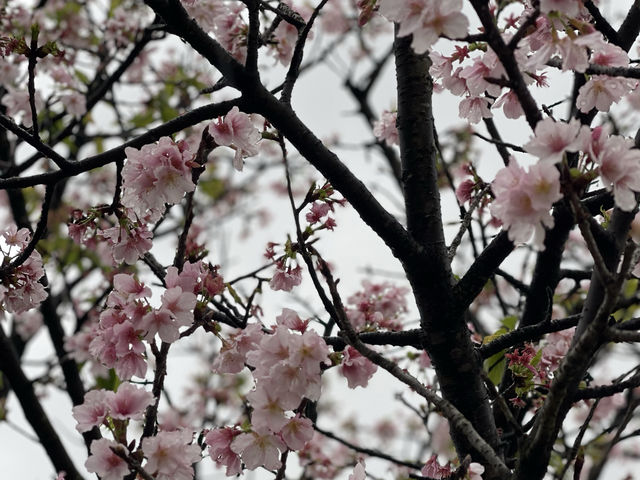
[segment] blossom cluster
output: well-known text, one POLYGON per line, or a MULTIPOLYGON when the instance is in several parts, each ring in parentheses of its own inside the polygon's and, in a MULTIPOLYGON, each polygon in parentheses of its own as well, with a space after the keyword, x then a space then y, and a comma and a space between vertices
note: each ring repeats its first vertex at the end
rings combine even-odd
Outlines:
POLYGON ((113 225, 105 219, 109 207, 93 207, 88 210, 86 214, 82 211, 77 209, 72 212, 68 227, 69 237, 77 243, 96 250, 105 264, 117 265, 123 263, 132 265, 152 247, 152 233, 145 222, 138 219, 132 209, 124 208, 116 211, 117 223, 113 225))
POLYGON ((345 310, 351 323, 356 330, 377 329, 402 330, 401 315, 408 311, 406 296, 409 292, 409 288, 396 286, 388 282, 374 283, 365 279, 362 283, 363 289, 350 296, 347 300, 349 306, 345 310))
MULTIPOLYGON (((144 417, 145 409, 155 403, 153 395, 144 389, 124 382, 115 392, 103 389, 87 391, 83 403, 73 408, 73 415, 77 422, 76 429, 80 432, 86 432, 95 427, 106 426, 113 432, 115 440, 104 438, 91 442, 90 455, 85 463, 88 471, 96 473, 103 479, 120 480, 129 472, 129 465, 123 457, 131 454, 130 449, 135 443, 127 443, 127 429, 130 420, 141 421, 144 417)), ((192 442, 192 432, 185 430, 174 431, 161 431, 151 437, 142 438, 140 448, 146 461, 142 468, 159 480, 188 480, 194 477, 192 464, 201 460, 200 447, 192 442)))
POLYGON ((192 161, 194 156, 189 150, 187 143, 183 141, 176 143, 168 137, 163 137, 155 144, 144 145, 140 150, 128 146, 125 150, 127 158, 122 171, 123 187, 122 204, 133 211, 138 217, 149 223, 158 220, 164 211, 165 204, 174 204, 179 202, 185 193, 193 191, 195 187, 191 177, 191 169, 194 165, 192 161))
POLYGON ((145 357, 146 349, 144 341, 152 342, 156 335, 164 342, 171 343, 180 338, 180 328, 192 325, 198 296, 205 300, 221 293, 224 288, 224 284, 216 269, 199 261, 195 263, 186 262, 181 272, 175 267, 168 267, 165 279, 166 288, 161 297, 161 305, 155 308, 150 305, 151 290, 130 274, 115 274, 113 281, 113 289, 107 298, 106 307, 100 315, 98 325, 90 330, 92 335, 88 345, 88 353, 106 367, 115 369, 120 378, 129 379, 134 376, 144 377, 147 367, 145 357))
MULTIPOLYGON (((303 321, 292 309, 284 309, 276 319, 277 325, 268 333, 260 324, 251 324, 222 339, 222 348, 213 365, 214 372, 230 374, 238 373, 247 365, 252 368, 254 388, 246 397, 252 408, 250 430, 227 427, 210 431, 205 440, 209 446, 212 459, 220 466, 224 466, 229 476, 239 473, 241 462, 250 470, 261 466, 276 470, 280 465, 280 453, 289 450, 303 450, 313 436, 312 422, 301 414, 301 408, 306 402, 317 401, 320 395, 322 366, 328 365, 329 357, 328 347, 322 338, 308 328, 309 320, 303 321)), ((358 385, 366 386, 376 367, 353 348, 346 347, 341 370, 352 388, 358 385)))
POLYGON ((253 368, 252 373, 256 387, 246 396, 252 408, 250 431, 235 431, 227 429, 210 432, 206 440, 210 446, 212 459, 219 465, 227 467, 227 475, 237 474, 238 456, 251 471, 260 466, 276 470, 280 465, 279 454, 287 450, 300 450, 311 439, 313 432, 311 421, 297 413, 302 401, 317 401, 321 390, 321 365, 328 361, 328 348, 324 340, 313 331, 306 328, 308 322, 302 322, 294 311, 287 309, 277 318, 277 324, 272 333, 268 334, 257 324, 252 324, 223 341, 223 347, 213 366, 218 373, 238 373, 246 364, 253 368))
MULTIPOLYGON (((45 275, 40 254, 35 249, 24 262, 13 270, 3 273, 0 277, 0 319, 4 311, 12 313, 22 313, 36 307, 47 298, 48 294, 40 280, 45 275)), ((29 230, 25 228, 17 229, 16 225, 11 225, 2 232, 0 251, 3 258, 2 265, 7 265, 19 255, 27 246, 31 237, 29 230)))
POLYGON ((538 164, 531 166, 527 172, 512 159, 509 166, 500 170, 492 184, 492 188, 495 198, 490 207, 491 213, 502 222, 503 226, 508 230, 509 239, 516 242, 527 242, 533 233, 534 237, 534 246, 539 250, 544 250, 545 227, 552 228, 555 222, 549 212, 553 203, 561 199, 560 186, 560 175, 557 169, 544 164, 538 164))
MULTIPOLYGON (((546 68, 555 55, 560 57, 557 64, 562 71, 572 70, 584 73, 590 65, 602 67, 629 67, 629 56, 623 49, 606 41, 602 34, 583 20, 589 16, 580 2, 541 2, 542 15, 538 16, 533 27, 520 42, 515 57, 527 83, 543 87, 547 86, 546 68)), ((465 96, 459 105, 459 115, 472 123, 494 116, 490 110, 502 108, 506 118, 518 118, 524 113, 515 92, 489 81, 507 75, 492 49, 455 46, 454 52, 448 56, 434 51, 430 53, 432 61, 431 74, 437 82, 436 90, 445 88, 455 96, 465 96)), ((390 0, 383 0, 380 9, 389 19, 402 22, 400 32, 422 28, 431 34, 429 41, 414 39, 413 47, 418 53, 428 50, 439 34, 452 38, 466 36, 466 25, 460 18, 458 2, 446 2, 447 8, 455 11, 448 16, 446 25, 456 26, 456 35, 444 32, 442 28, 426 27, 417 19, 433 15, 411 7, 424 2, 397 2, 390 0), (385 14, 387 10, 394 13, 385 14)), ((600 74, 586 75, 587 81, 580 87, 576 103, 580 111, 586 113, 595 108, 600 111, 608 112, 612 104, 616 103, 636 89, 638 81, 622 77, 600 74)), ((503 40, 508 43, 514 32, 533 11, 526 7, 520 16, 507 21, 503 31, 503 40)))
POLYGON ((640 150, 634 148, 633 141, 618 135, 610 135, 607 127, 600 126, 592 130, 576 121, 561 122, 548 118, 537 123, 533 137, 523 146, 526 152, 538 157, 539 163, 531 166, 527 172, 512 159, 509 165, 498 172, 492 184, 492 188, 495 198, 491 206, 491 213, 509 230, 509 239, 525 243, 534 232, 534 245, 539 249, 543 249, 544 227, 551 228, 554 223, 549 211, 553 203, 561 199, 559 170, 552 165, 562 162, 567 153, 582 154, 582 171, 587 175, 598 174, 605 187, 612 191, 616 206, 626 211, 632 210, 636 204, 635 194, 640 191, 640 150))

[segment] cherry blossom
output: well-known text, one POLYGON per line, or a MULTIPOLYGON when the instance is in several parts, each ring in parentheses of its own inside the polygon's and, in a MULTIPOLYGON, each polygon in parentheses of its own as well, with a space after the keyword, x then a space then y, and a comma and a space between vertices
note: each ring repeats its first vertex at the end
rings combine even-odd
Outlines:
POLYGON ((589 79, 587 83, 580 88, 576 103, 581 112, 587 113, 594 108, 602 112, 608 112, 612 104, 618 102, 637 86, 637 81, 631 79, 611 77, 604 75, 595 75, 589 79))
POLYGON ((363 461, 359 461, 355 466, 352 474, 349 475, 348 480, 365 480, 366 478, 365 466, 363 461))
POLYGON ((72 92, 61 96, 60 99, 66 111, 70 114, 74 116, 79 117, 83 116, 86 112, 86 97, 78 92, 72 92))
POLYGON ((616 205, 623 210, 630 211, 636 206, 635 192, 640 192, 640 151, 633 148, 633 141, 619 136, 612 136, 604 141, 604 146, 594 160, 599 166, 600 176, 606 187, 613 190, 616 205))
MULTIPOLYGON (((43 317, 41 312, 35 308, 27 311, 19 313, 14 313, 13 318, 15 331, 26 343, 32 336, 36 334, 43 325, 43 317)), ((3 294, 0 294, 0 303, 2 302, 1 298, 3 294)))
POLYGON ((73 416, 77 422, 76 429, 82 433, 90 430, 95 426, 101 425, 109 413, 109 409, 108 402, 116 396, 113 392, 101 389, 99 390, 92 390, 86 393, 84 397, 84 402, 80 405, 73 407, 73 416))
POLYGON ((126 454, 129 453, 126 447, 106 438, 92 441, 90 449, 91 454, 84 464, 89 472, 97 473, 102 480, 122 480, 125 475, 129 473, 129 468, 125 460, 113 452, 111 448, 116 448, 126 454))
POLYGON ((268 433, 262 435, 255 433, 243 433, 237 436, 231 443, 231 450, 240 455, 246 467, 250 470, 254 470, 262 465, 269 470, 275 470, 281 467, 280 456, 280 452, 286 451, 286 446, 278 437, 268 433))
POLYGON ((233 163, 235 169, 239 171, 243 170, 243 157, 252 156, 257 155, 258 151, 257 143, 261 138, 260 132, 254 126, 250 116, 240 111, 235 105, 225 116, 223 120, 222 116, 215 122, 210 124, 208 128, 210 133, 218 145, 232 147, 236 150, 233 163))
POLYGON ((153 474, 156 480, 191 480, 194 474, 192 464, 201 460, 200 446, 192 443, 192 433, 186 430, 178 430, 170 432, 162 431, 151 437, 143 438, 142 443, 142 449, 147 460, 144 468, 153 474))
POLYGON ((398 137, 398 133, 396 125, 397 117, 397 112, 386 111, 383 111, 379 120, 374 123, 373 133, 380 141, 384 141, 389 145, 397 145, 399 142, 398 137))
POLYGON ((287 446, 292 450, 301 450, 310 441, 314 434, 313 423, 307 418, 296 416, 287 420, 287 422, 281 429, 280 434, 287 446))
POLYGON ((278 262, 276 266, 276 272, 269 283, 270 289, 277 291, 277 290, 290 291, 296 286, 300 285, 302 281, 302 268, 298 265, 295 267, 285 266, 284 262, 278 262))
MULTIPOLYGON (((49 295, 40 280, 45 274, 41 257, 38 251, 34 250, 29 256, 26 261, 13 270, 6 273, 0 279, 0 285, 2 289, 0 293, 0 314, 4 311, 20 314, 40 305, 49 295)), ((0 247, 0 252, 4 258, 4 263, 14 260, 29 242, 30 234, 26 228, 18 229, 15 225, 11 225, 3 232, 2 236, 8 248, 4 249, 0 247)))
POLYGON ((523 146, 527 152, 537 156, 543 161, 551 163, 557 163, 561 161, 565 152, 575 152, 581 149, 587 144, 589 132, 588 128, 581 125, 578 120, 572 119, 569 123, 561 122, 557 122, 550 118, 546 118, 536 125, 534 137, 523 146))
POLYGON ((469 96, 461 101, 459 105, 459 114, 461 118, 466 118, 471 124, 479 123, 482 118, 491 118, 493 115, 489 108, 489 104, 486 98, 475 96, 469 96))
POLYGON ((349 306, 346 311, 348 317, 355 329, 360 330, 373 327, 394 330, 401 330, 400 316, 408 310, 405 296, 408 292, 407 287, 397 287, 389 282, 375 283, 365 280, 361 283, 364 289, 347 298, 349 306))
POLYGON ((540 9, 542 13, 551 13, 552 11, 556 11, 564 14, 571 17, 577 17, 580 13, 580 9, 583 8, 582 1, 580 0, 540 0, 540 9))
POLYGON ((116 263, 125 263, 132 265, 143 255, 151 249, 152 245, 152 234, 145 224, 139 224, 135 226, 117 226, 101 231, 99 235, 103 238, 107 240, 107 243, 111 248, 113 258, 116 263))
POLYGON ((422 475, 430 478, 439 479, 447 477, 451 475, 451 471, 449 463, 444 466, 440 465, 437 459, 437 455, 432 455, 425 465, 421 471, 422 475))
MULTIPOLYGON (((32 118, 31 109, 29 102, 29 94, 27 91, 17 90, 10 88, 0 101, 6 108, 6 114, 11 117, 20 117, 23 125, 28 128, 32 126, 33 122, 32 118)), ((39 111, 44 107, 44 103, 40 94, 37 92, 34 100, 37 112, 39 111)))
POLYGON ((115 395, 106 397, 106 403, 108 407, 109 415, 111 418, 123 420, 131 419, 134 420, 142 420, 146 408, 154 403, 154 398, 152 394, 142 388, 137 387, 130 383, 126 382, 119 386, 115 395))
POLYGON ((175 143, 168 137, 162 137, 157 144, 145 145, 139 150, 129 147, 125 149, 127 160, 122 172, 124 182, 122 200, 123 205, 131 209, 141 218, 147 218, 151 221, 160 217, 165 203, 173 204, 179 202, 186 192, 192 192, 195 187, 191 178, 191 161, 194 157, 185 143, 175 143))
POLYGON ((400 24, 398 35, 402 37, 412 35, 413 39, 411 44, 416 53, 420 54, 425 52, 438 40, 439 36, 443 35, 453 38, 466 36, 469 23, 465 15, 461 12, 462 6, 462 0, 454 0, 446 2, 442 2, 435 0, 412 0, 404 2, 393 0, 381 0, 379 4, 379 12, 390 20, 400 24))
POLYGON ((551 228, 555 222, 549 212, 553 203, 561 199, 559 180, 560 176, 558 170, 542 163, 531 166, 528 172, 522 169, 513 158, 508 166, 500 170, 492 184, 495 199, 492 203, 490 208, 493 215, 500 220, 508 231, 509 238, 513 241, 526 242, 534 233, 534 246, 538 249, 543 249, 544 227, 551 228))
POLYGON ((262 327, 258 324, 253 323, 241 330, 236 331, 228 340, 223 340, 223 344, 220 352, 214 361, 212 369, 219 373, 239 373, 244 367, 247 353, 256 349, 263 335, 262 327))
POLYGON ((226 427, 209 431, 205 437, 205 441, 209 448, 209 454, 218 466, 226 466, 226 476, 233 476, 241 473, 242 469, 241 460, 238 454, 231 450, 231 444, 236 436, 242 433, 238 430, 226 427))
POLYGON ((482 480, 482 474, 484 473, 485 469, 482 465, 476 462, 472 462, 469 466, 467 471, 467 475, 469 479, 470 480, 482 480))
POLYGON ((340 370, 347 380, 349 388, 356 388, 357 386, 366 387, 370 379, 377 370, 378 367, 365 357, 362 356, 357 350, 350 346, 347 346, 344 351, 344 355, 340 370))

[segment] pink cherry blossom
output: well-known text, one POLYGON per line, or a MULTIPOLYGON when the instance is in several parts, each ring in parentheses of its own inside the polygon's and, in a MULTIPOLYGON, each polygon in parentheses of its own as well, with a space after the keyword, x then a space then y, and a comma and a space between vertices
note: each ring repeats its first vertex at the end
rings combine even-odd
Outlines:
POLYGON ((399 287, 389 282, 375 283, 365 280, 362 283, 363 289, 348 297, 347 302, 349 306, 346 310, 347 315, 353 326, 358 330, 374 327, 395 330, 402 329, 401 316, 408 311, 406 296, 409 291, 407 287, 399 287))
POLYGON ((379 4, 379 12, 390 20, 401 24, 397 35, 402 37, 412 35, 413 39, 411 45, 417 54, 425 53, 438 39, 442 35, 453 38, 466 36, 469 23, 466 17, 462 12, 462 0, 454 0, 443 2, 436 0, 409 0, 405 1, 391 0, 381 0, 379 4))
POLYGON ((374 123, 373 133, 379 141, 383 141, 390 145, 396 145, 399 143, 398 136, 398 131, 396 126, 397 116, 397 112, 386 111, 383 111, 379 120, 374 123))
POLYGON ((438 461, 436 455, 432 455, 423 468, 422 467, 421 473, 423 476, 435 479, 439 479, 450 476, 452 473, 448 462, 445 466, 441 466, 438 461))
POLYGON ((196 296, 191 292, 183 291, 181 287, 173 287, 166 290, 163 295, 161 309, 165 309, 170 312, 177 326, 190 326, 193 322, 194 316, 193 311, 196 305, 196 296))
POLYGON ((249 325, 242 330, 232 335, 229 340, 223 340, 223 344, 220 352, 214 361, 212 369, 219 373, 239 373, 244 367, 247 353, 255 349, 264 334, 260 325, 255 323, 249 325))
POLYGON ((287 308, 283 308, 282 313, 276 317, 276 322, 283 325, 292 330, 296 330, 302 333, 306 331, 310 320, 302 320, 294 310, 287 308))
POLYGON ((159 218, 164 208, 165 203, 174 204, 180 201, 186 192, 191 192, 195 188, 191 176, 191 162, 193 155, 184 142, 175 143, 168 137, 162 137, 157 144, 144 145, 140 150, 128 147, 124 150, 127 157, 122 173, 124 183, 123 187, 122 204, 131 209, 139 218, 148 218, 150 222, 159 218))
POLYGON ((250 116, 240 111, 235 105, 225 116, 224 119, 220 117, 217 121, 209 125, 209 132, 212 136, 218 145, 233 147, 236 151, 233 164, 236 170, 242 171, 243 167, 243 157, 256 155, 258 151, 257 143, 261 138, 260 132, 254 126, 250 116))
POLYGON ((588 140, 589 131, 587 127, 581 125, 578 120, 572 119, 569 123, 561 122, 557 122, 550 118, 547 118, 537 123, 535 130, 535 134, 529 142, 523 146, 527 152, 537 156, 545 162, 556 163, 561 161, 565 152, 575 152, 581 149, 587 144, 588 140))
MULTIPOLYGON (((6 116, 22 118, 22 124, 26 127, 31 127, 33 123, 32 119, 31 108, 29 102, 29 93, 25 90, 16 90, 10 87, 0 101, 0 103, 6 107, 6 116)), ((37 112, 40 112, 44 106, 44 102, 37 90, 34 99, 37 112)))
POLYGON ((108 402, 114 398, 115 394, 111 391, 102 389, 98 390, 92 390, 86 393, 82 404, 73 407, 72 414, 77 422, 76 430, 82 433, 90 430, 95 426, 100 426, 106 418, 109 413, 108 402))
POLYGON ((583 6, 581 0, 540 0, 540 9, 542 13, 548 13, 555 11, 562 13, 570 17, 576 17, 580 14, 580 10, 583 6))
POLYGON ((124 307, 129 303, 141 298, 150 297, 152 293, 149 287, 146 286, 133 275, 128 274, 118 273, 113 278, 113 284, 114 290, 108 298, 107 303, 108 306, 119 306, 124 307))
POLYGON ((363 461, 359 461, 355 466, 352 474, 349 475, 348 480, 364 480, 366 479, 366 475, 365 466, 363 461))
POLYGON ((610 67, 628 67, 629 63, 629 58, 627 52, 618 46, 610 43, 602 42, 597 49, 593 49, 590 61, 593 64, 610 67))
POLYGON ((106 240, 111 249, 113 258, 116 263, 125 263, 129 265, 135 264, 138 259, 151 249, 152 245, 152 234, 144 223, 139 225, 126 227, 124 226, 117 226, 101 231, 100 235, 106 240))
POLYGON ((231 450, 231 444, 236 436, 242 432, 228 427, 209 431, 205 437, 205 442, 209 447, 209 454, 218 466, 226 466, 226 476, 231 476, 238 475, 242 470, 240 456, 231 450))
POLYGON ((155 436, 144 438, 142 442, 142 449, 147 460, 144 468, 153 475, 156 480, 192 480, 194 475, 192 464, 201 461, 200 447, 192 442, 192 432, 185 430, 178 430, 169 432, 164 431, 158 432, 155 436))
POLYGON ((287 421, 286 425, 281 429, 280 434, 287 446, 292 450, 301 450, 314 435, 313 423, 307 418, 296 416, 287 421))
POLYGON ((86 113, 86 100, 85 96, 77 92, 73 92, 68 94, 62 95, 60 99, 66 111, 71 115, 76 117, 80 117, 86 113))
POLYGON ((459 104, 459 114, 461 118, 466 118, 471 124, 479 123, 482 118, 490 118, 494 115, 490 111, 488 102, 486 98, 477 96, 469 96, 461 101, 459 104))
POLYGON ((17 226, 14 224, 10 224, 2 234, 2 236, 7 246, 11 247, 15 246, 22 250, 28 245, 30 236, 31 236, 29 230, 26 228, 17 229, 17 226))
POLYGON ((154 403, 154 398, 152 394, 142 388, 139 388, 127 382, 120 385, 115 395, 109 397, 106 401, 109 411, 109 417, 116 419, 125 420, 129 419, 136 420, 142 420, 146 408, 154 403))
POLYGON ((279 457, 281 452, 286 451, 286 446, 278 437, 271 434, 266 434, 262 435, 255 433, 243 433, 237 436, 231 443, 231 450, 241 456, 243 462, 249 470, 254 470, 262 465, 269 470, 275 470, 281 467, 281 463, 279 457))
POLYGON ((476 462, 472 462, 469 466, 467 472, 467 473, 469 480, 482 480, 482 474, 484 473, 485 469, 482 465, 476 462))
MULTIPOLYGON (((36 334, 43 324, 43 316, 39 309, 32 309, 27 311, 19 313, 14 313, 13 317, 14 327, 17 334, 25 341, 29 340, 32 336, 36 334)), ((2 301, 0 294, 0 304, 2 301)))
POLYGON ((634 149, 632 141, 619 136, 611 136, 605 142, 601 152, 594 160, 599 165, 600 175, 606 187, 613 190, 616 205, 623 210, 630 211, 635 207, 636 203, 634 192, 640 192, 640 150, 634 149))
POLYGON ((256 389, 248 394, 247 398, 252 406, 253 410, 251 420, 252 429, 259 433, 278 433, 286 424, 288 419, 284 414, 285 408, 276 394, 273 389, 264 387, 260 385, 256 389))
POLYGON ((473 179, 466 179, 457 186, 456 191, 456 197, 459 203, 463 204, 471 200, 471 196, 476 183, 473 179))
POLYGON ((465 80, 467 89, 471 96, 480 96, 486 92, 493 97, 499 96, 501 90, 500 86, 489 82, 485 79, 488 77, 498 78, 504 74, 504 70, 493 50, 490 50, 482 56, 475 59, 472 65, 463 68, 459 74, 460 78, 465 80))
POLYGON ((277 269, 269 283, 270 288, 275 291, 280 290, 290 292, 294 287, 299 285, 302 281, 302 271, 299 265, 293 268, 290 266, 286 267, 283 262, 279 262, 276 266, 277 269))
POLYGON ((89 346, 90 354, 108 368, 115 368, 118 375, 123 379, 129 379, 133 376, 143 377, 146 372, 146 362, 143 355, 146 349, 141 340, 144 330, 141 321, 150 308, 147 304, 139 299, 149 290, 143 285, 127 276, 116 276, 115 282, 116 289, 110 293, 107 299, 107 307, 100 315, 100 321, 94 336, 89 346), (124 291, 119 291, 116 287, 122 287, 124 291))
POLYGON ((513 90, 509 90, 501 96, 496 100, 492 106, 492 108, 496 108, 503 107, 503 112, 506 118, 515 119, 521 117, 524 113, 517 96, 513 90))
POLYGON ((349 388, 355 389, 357 386, 366 387, 373 374, 376 372, 378 367, 365 357, 362 356, 357 350, 350 346, 347 346, 344 351, 343 359, 340 370, 347 380, 349 388))
POLYGON ((551 168, 543 163, 534 165, 526 173, 513 158, 509 165, 499 171, 492 185, 492 189, 495 195, 495 199, 491 205, 491 213, 500 220, 508 231, 509 237, 512 241, 525 242, 534 234, 534 246, 538 249, 543 249, 544 227, 551 228, 553 224, 553 218, 549 212, 553 203, 561 198, 559 179, 559 173, 556 168, 551 168))
POLYGON ((129 467, 126 462, 112 451, 112 448, 116 448, 127 454, 129 453, 126 447, 106 438, 102 438, 91 443, 91 454, 84 464, 89 472, 96 473, 103 480, 122 480, 129 472, 129 467))
POLYGON ((618 102, 637 86, 637 81, 630 79, 619 77, 612 77, 605 75, 595 75, 589 79, 587 83, 580 88, 578 96, 576 100, 576 105, 582 112, 587 113, 594 108, 602 112, 608 112, 612 104, 618 102))
MULTIPOLYGON (((23 313, 37 306, 47 298, 48 294, 40 280, 45 274, 41 257, 37 250, 34 250, 24 263, 13 270, 6 273, 0 281, 0 312, 23 313)), ((1 234, 8 248, 0 251, 4 258, 5 263, 12 261, 28 243, 30 235, 27 229, 18 229, 12 224, 1 234)))

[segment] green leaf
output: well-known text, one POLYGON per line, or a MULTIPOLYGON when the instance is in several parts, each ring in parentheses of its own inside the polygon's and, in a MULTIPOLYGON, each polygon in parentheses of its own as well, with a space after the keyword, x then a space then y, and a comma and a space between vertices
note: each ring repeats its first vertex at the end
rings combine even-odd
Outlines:
POLYGON ((501 381, 504 370, 506 365, 505 350, 503 350, 487 358, 484 362, 484 367, 487 372, 489 379, 497 386, 501 381))
POLYGON ((113 369, 109 369, 108 377, 100 377, 96 378, 96 387, 115 392, 120 383, 120 380, 116 374, 115 369, 111 368, 113 369))
POLYGON ((217 178, 207 178, 209 179, 200 180, 198 184, 198 189, 203 193, 209 197, 215 200, 219 198, 224 194, 225 190, 225 185, 223 181, 217 178))

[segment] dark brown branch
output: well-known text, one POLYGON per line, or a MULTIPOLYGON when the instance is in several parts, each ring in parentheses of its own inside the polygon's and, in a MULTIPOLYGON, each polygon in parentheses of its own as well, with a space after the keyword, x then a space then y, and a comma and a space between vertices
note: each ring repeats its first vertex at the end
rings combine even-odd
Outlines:
POLYGON ((573 398, 574 401, 609 397, 617 393, 621 393, 627 390, 636 388, 640 386, 640 371, 627 380, 622 381, 608 385, 590 387, 579 389, 573 398))
POLYGON ((532 342, 537 340, 544 334, 560 331, 576 326, 581 316, 578 314, 566 318, 519 328, 503 335, 488 343, 478 347, 477 349, 483 358, 488 358, 504 349, 513 347, 527 341, 532 342))
POLYGON ((63 170, 24 177, 13 177, 5 179, 0 179, 0 189, 31 187, 37 185, 54 183, 66 178, 72 177, 91 170, 125 159, 124 151, 127 147, 140 148, 145 145, 156 141, 163 136, 168 136, 204 121, 213 119, 225 114, 235 105, 242 105, 241 99, 237 99, 200 107, 182 115, 159 126, 148 130, 137 137, 119 146, 102 153, 70 164, 63 170))
POLYGON ((407 462, 393 457, 378 450, 359 446, 342 438, 327 430, 322 429, 314 424, 314 429, 323 435, 334 440, 356 452, 364 454, 373 457, 382 459, 398 465, 410 468, 417 470, 421 469, 423 465, 417 463, 407 462))
POLYGON ((8 380, 19 401, 25 416, 39 439, 56 471, 66 471, 68 480, 84 480, 76 468, 51 423, 34 391, 33 386, 22 370, 19 359, 11 342, 6 335, 2 324, 0 324, 0 369, 8 380))
POLYGON ((481 22, 487 37, 487 41, 498 57, 508 76, 511 87, 516 94, 525 114, 528 123, 533 130, 538 122, 542 119, 541 113, 526 84, 514 55, 514 51, 505 43, 495 23, 495 19, 490 10, 488 2, 484 0, 470 0, 481 22))
POLYGON ((70 165, 69 161, 56 152, 50 147, 41 141, 39 137, 31 133, 19 126, 9 117, 3 114, 0 114, 0 126, 13 133, 19 138, 33 147, 42 155, 52 160, 59 168, 64 169, 70 165))
POLYGON ((618 33, 609 23, 602 15, 597 6, 590 0, 584 2, 584 5, 591 15, 594 21, 595 27, 612 43, 617 45, 621 42, 618 37, 618 33))
POLYGON ((28 244, 25 247, 13 260, 5 265, 0 266, 0 277, 17 268, 25 262, 26 262, 35 249, 36 245, 44 235, 47 227, 48 215, 55 188, 55 185, 47 185, 41 209, 40 218, 28 244))
POLYGON ((298 39, 295 45, 290 65, 283 84, 281 96, 280 98, 282 102, 289 104, 291 100, 292 91, 300 72, 300 67, 302 62, 304 49, 307 40, 312 26, 320 11, 329 0, 322 0, 315 9, 304 27, 299 32, 298 39))

